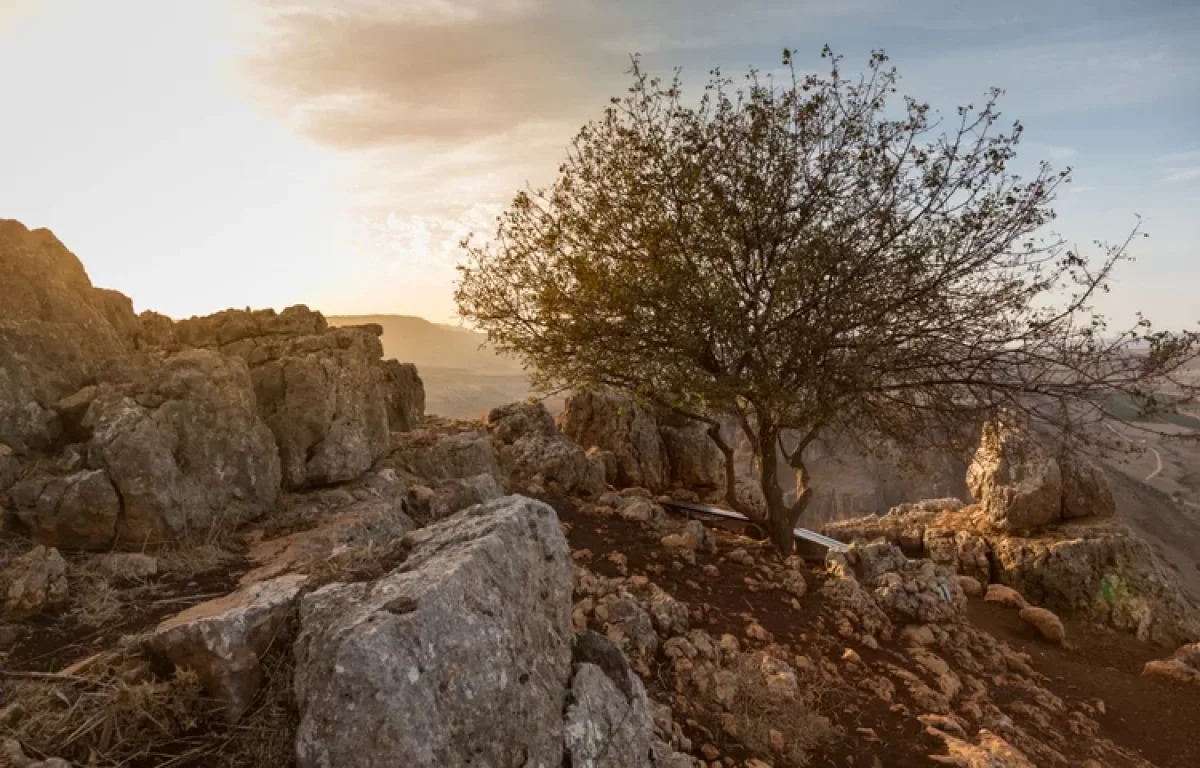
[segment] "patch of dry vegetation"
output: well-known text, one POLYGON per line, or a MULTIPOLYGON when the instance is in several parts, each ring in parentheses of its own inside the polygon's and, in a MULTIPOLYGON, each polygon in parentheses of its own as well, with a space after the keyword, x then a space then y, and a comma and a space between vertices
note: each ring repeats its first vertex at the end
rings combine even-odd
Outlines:
POLYGON ((842 735, 827 717, 820 715, 814 699, 790 701, 771 694, 765 685, 743 685, 738 687, 729 708, 738 738, 745 746, 759 754, 774 754, 782 761, 782 765, 797 768, 808 765, 810 752, 822 746, 836 742, 842 735), (773 741, 771 731, 778 732, 773 741))
POLYGON ((11 702, 0 716, 0 735, 18 740, 28 754, 41 758, 57 756, 75 763, 97 766, 116 766, 137 764, 174 765, 175 759, 192 751, 185 738, 216 714, 216 705, 204 697, 195 674, 183 669, 167 680, 150 679, 146 666, 132 653, 111 653, 91 663, 84 674, 5 673, 2 685, 3 700, 11 702))
POLYGON ((233 725, 225 722, 220 704, 206 697, 193 671, 179 668, 168 677, 154 677, 132 640, 123 651, 105 654, 59 674, 0 672, 0 701, 12 702, 0 709, 0 738, 15 738, 29 755, 39 758, 59 757, 77 764, 107 768, 122 766, 206 766, 284 768, 293 764, 292 742, 298 718, 291 700, 290 687, 293 668, 291 645, 296 630, 294 620, 274 640, 263 658, 264 684, 249 712, 233 725))
POLYGON ((358 547, 350 547, 335 553, 328 558, 310 563, 303 571, 310 576, 304 590, 310 591, 330 583, 351 583, 376 580, 393 571, 406 560, 412 548, 412 542, 405 538, 400 538, 381 543, 373 543, 358 547))

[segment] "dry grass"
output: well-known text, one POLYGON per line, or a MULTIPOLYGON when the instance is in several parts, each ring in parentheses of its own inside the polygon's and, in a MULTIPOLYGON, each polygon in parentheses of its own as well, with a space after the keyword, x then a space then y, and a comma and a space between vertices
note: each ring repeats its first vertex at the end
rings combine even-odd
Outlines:
POLYGON ((126 653, 112 653, 90 665, 85 676, 47 676, 36 679, 8 679, 2 683, 3 700, 16 702, 19 710, 0 724, 0 735, 17 739, 28 754, 40 757, 56 756, 87 766, 168 765, 193 749, 186 737, 216 716, 216 705, 204 697, 195 674, 184 669, 168 680, 150 680, 136 656, 126 653))
POLYGON ((772 696, 764 685, 740 685, 730 708, 731 713, 735 719, 739 739, 751 750, 764 755, 776 754, 781 762, 775 764, 797 768, 808 765, 810 751, 833 742, 839 737, 839 732, 829 719, 820 715, 812 701, 795 701, 772 696), (770 730, 780 731, 783 738, 783 753, 772 753, 770 730))
POLYGON ((75 675, 9 673, 0 676, 0 701, 18 703, 15 710, 0 709, 0 738, 16 738, 31 757, 61 757, 77 764, 104 768, 194 766, 233 768, 287 768, 293 764, 293 745, 298 716, 291 700, 291 681, 294 664, 291 646, 295 633, 294 620, 274 640, 263 658, 264 682, 250 710, 234 725, 226 724, 219 704, 205 697, 195 673, 179 669, 168 679, 151 679, 148 665, 132 650, 106 654, 75 675))
POLYGON ((191 547, 168 550, 157 553, 159 575, 163 577, 172 576, 192 577, 220 569, 227 569, 244 561, 244 555, 234 550, 229 541, 219 543, 207 543, 191 547))
POLYGON ((411 544, 407 539, 399 538, 382 543, 348 548, 329 557, 309 564, 304 570, 310 577, 305 586, 307 591, 329 583, 339 582, 348 583, 377 580, 388 574, 406 560, 411 549, 411 544))

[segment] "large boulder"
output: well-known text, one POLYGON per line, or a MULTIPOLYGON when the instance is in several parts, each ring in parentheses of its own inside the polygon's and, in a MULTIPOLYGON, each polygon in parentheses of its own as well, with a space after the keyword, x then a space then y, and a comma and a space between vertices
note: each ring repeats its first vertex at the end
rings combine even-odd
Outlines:
POLYGON ((500 445, 499 458, 514 487, 532 492, 550 491, 561 494, 596 498, 607 490, 604 464, 561 434, 544 404, 539 403, 515 403, 494 409, 488 414, 488 425, 500 445))
POLYGON ((967 472, 967 482, 970 492, 995 525, 1006 530, 1029 529, 1055 522, 1062 517, 1063 480, 1059 464, 1055 457, 1043 448, 1027 428, 1010 417, 996 419, 984 425, 979 447, 967 472))
POLYGON ((557 766, 562 763, 564 744, 563 714, 571 672, 571 558, 558 519, 550 507, 523 497, 507 497, 471 509, 411 535, 415 547, 406 562, 390 575, 374 583, 330 584, 302 598, 301 632, 296 644, 295 694, 301 718, 295 743, 298 768, 397 765, 557 766))
POLYGON ((31 497, 29 506, 17 509, 17 516, 27 527, 36 541, 68 549, 102 549, 108 547, 116 537, 121 514, 121 499, 107 471, 101 469, 84 470, 52 479, 36 478, 26 482, 32 488, 40 486, 41 490, 31 497))
POLYGON ((968 488, 994 526, 1006 531, 1031 529, 1069 519, 1093 517, 1111 517, 1115 511, 1114 497, 1103 471, 1088 458, 1064 445, 1052 450, 1051 440, 1036 433, 1012 414, 1005 413, 983 425, 979 447, 967 472, 968 488))
POLYGON ((620 487, 643 487, 655 492, 665 490, 668 485, 670 470, 665 447, 652 411, 619 394, 602 391, 583 391, 570 396, 560 420, 560 427, 566 436, 584 448, 611 452, 615 458, 616 468, 615 484, 620 487))
POLYGON ((272 580, 251 585, 229 595, 194 606, 160 624, 145 642, 152 659, 166 668, 187 668, 195 671, 207 693, 223 705, 226 717, 231 721, 237 720, 250 706, 262 680, 261 659, 285 626, 306 577, 296 574, 288 574, 272 580))
POLYGON ((115 530, 109 531, 113 499, 101 476, 86 471, 45 486, 35 509, 18 512, 37 538, 48 541, 62 536, 71 546, 100 549, 114 542, 132 547, 208 534, 216 527, 231 526, 260 516, 273 508, 280 482, 279 458, 270 432, 257 414, 249 374, 243 361, 203 350, 189 350, 163 359, 147 359, 134 381, 100 385, 82 426, 92 434, 86 446, 88 468, 103 471, 118 496, 120 513, 115 530))
POLYGON ((411 363, 402 363, 392 359, 382 361, 382 384, 390 428, 394 431, 404 432, 414 429, 424 417, 425 409, 425 394, 424 385, 415 365, 411 363))
POLYGON ((725 457, 709 435, 707 426, 701 423, 692 422, 672 425, 663 424, 659 430, 668 460, 671 482, 675 486, 693 490, 703 494, 723 494, 726 486, 726 472, 725 457))
POLYGON ((596 632, 586 631, 575 638, 573 672, 569 688, 565 721, 565 748, 572 766, 593 766, 597 768, 651 768, 654 728, 648 700, 641 680, 634 672, 620 646, 596 632))

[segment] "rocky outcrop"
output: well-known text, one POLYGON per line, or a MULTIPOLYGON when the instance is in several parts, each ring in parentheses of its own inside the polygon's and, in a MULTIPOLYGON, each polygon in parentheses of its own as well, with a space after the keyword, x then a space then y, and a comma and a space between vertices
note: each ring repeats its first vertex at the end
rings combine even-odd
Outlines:
POLYGON ((112 293, 94 289, 80 261, 48 230, 28 230, 17 221, 0 219, 0 441, 20 452, 50 450, 59 438, 60 428, 51 406, 95 378, 103 361, 126 353, 131 342, 123 335, 135 320, 127 299, 117 301, 112 293))
POLYGON ((147 650, 168 668, 185 668, 193 670, 198 676, 207 693, 223 705, 228 719, 235 722, 250 705, 262 681, 261 659, 287 622, 306 576, 290 574, 273 580, 251 585, 224 597, 194 606, 160 624, 146 642, 147 650))
POLYGON ((957 503, 928 502, 923 505, 905 505, 882 514, 826 525, 823 531, 839 540, 867 542, 882 539, 901 547, 909 556, 927 557, 983 584, 1007 585, 1033 603, 1068 616, 1084 618, 1132 632, 1145 641, 1174 645, 1200 636, 1196 609, 1174 576, 1158 560, 1149 546, 1125 527, 1110 520, 1069 521, 1026 535, 1006 534, 993 528, 994 517, 974 506, 960 507, 957 503))
MULTIPOLYGON (((48 230, 29 231, 16 222, 0 221, 0 508, 15 514, 37 541, 71 549, 144 546, 177 540, 256 518, 273 507, 279 488, 297 489, 349 481, 362 476, 390 450, 390 428, 410 430, 423 418, 424 392, 414 366, 383 361, 379 325, 330 329, 323 316, 301 305, 278 311, 231 310, 177 322, 151 311, 136 315, 128 297, 92 286, 81 263, 48 230)), ((454 494, 475 499, 500 492, 472 487, 454 494)))
POLYGON ((871 593, 874 602, 892 622, 897 624, 916 623, 928 624, 961 620, 965 613, 966 599, 953 572, 928 560, 909 560, 895 544, 877 541, 862 546, 852 546, 845 554, 831 553, 832 571, 842 578, 855 580, 871 593))
POLYGON ((301 632, 296 644, 295 691, 301 719, 295 748, 299 767, 323 766, 561 765, 564 747, 563 713, 571 674, 571 559, 555 513, 547 506, 519 497, 508 497, 469 510, 414 535, 415 546, 405 565, 376 583, 328 585, 304 597, 301 609, 301 632))
POLYGON ((322 315, 298 305, 277 314, 270 310, 249 312, 230 310, 210 316, 182 321, 177 328, 177 339, 191 346, 209 348, 244 359, 249 366, 259 412, 273 433, 278 444, 285 486, 295 488, 351 480, 365 473, 390 447, 388 410, 384 395, 384 375, 381 365, 382 347, 375 327, 328 328, 322 315))
POLYGON ((584 391, 571 396, 560 419, 560 426, 564 434, 585 449, 593 449, 611 452, 615 460, 616 474, 608 481, 619 487, 643 487, 655 492, 663 491, 668 485, 670 468, 665 448, 652 410, 636 403, 627 397, 615 393, 599 391, 584 391))
POLYGON ((404 432, 416 428, 424 417, 425 411, 425 394, 424 385, 415 365, 411 363, 403 363, 390 359, 382 361, 382 384, 389 423, 391 430, 404 432))
POLYGON ((992 525, 1001 530, 1028 530, 1067 519, 1112 516, 1116 504, 1102 471, 1085 457, 1062 450, 1052 450, 1047 440, 1039 438, 1011 415, 1003 414, 984 425, 978 450, 967 472, 969 490, 992 525))
POLYGON ((486 421, 499 446, 499 456, 502 467, 516 489, 536 493, 549 492, 595 498, 607 490, 604 465, 601 460, 587 454, 580 446, 564 437, 556 427, 552 416, 542 403, 515 403, 491 410, 486 421))
POLYGON ((273 438, 257 414, 249 375, 244 362, 204 350, 187 350, 169 357, 146 357, 116 380, 94 388, 79 428, 87 440, 73 456, 86 466, 61 477, 35 473, 12 489, 18 516, 39 542, 80 549, 101 549, 114 545, 140 546, 184 539, 191 535, 257 518, 273 507, 279 486, 279 462, 273 438))

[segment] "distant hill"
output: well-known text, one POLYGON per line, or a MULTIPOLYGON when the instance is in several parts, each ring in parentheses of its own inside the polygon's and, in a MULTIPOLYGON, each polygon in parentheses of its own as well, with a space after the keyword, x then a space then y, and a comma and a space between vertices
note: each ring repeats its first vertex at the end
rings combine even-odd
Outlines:
MULTIPOLYGON (((531 394, 529 379, 517 361, 488 347, 485 335, 461 327, 434 323, 419 317, 396 315, 359 315, 355 316, 327 316, 329 324, 336 326, 376 323, 384 328, 382 343, 386 357, 416 364, 426 387, 426 412, 454 418, 478 418, 497 406, 524 399, 531 394)), ((547 403, 554 410, 558 410, 558 403, 547 403)))
POLYGON ((420 317, 396 315, 359 315, 355 316, 326 316, 331 325, 338 326, 373 323, 381 325, 385 331, 382 340, 386 356, 423 366, 466 369, 480 371, 514 373, 523 370, 516 361, 486 346, 486 335, 462 327, 433 323, 420 317))

